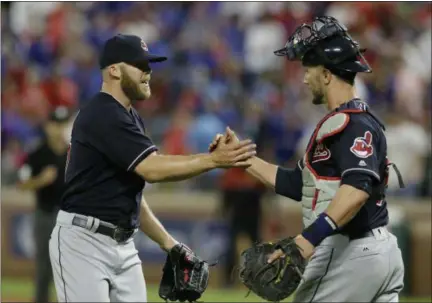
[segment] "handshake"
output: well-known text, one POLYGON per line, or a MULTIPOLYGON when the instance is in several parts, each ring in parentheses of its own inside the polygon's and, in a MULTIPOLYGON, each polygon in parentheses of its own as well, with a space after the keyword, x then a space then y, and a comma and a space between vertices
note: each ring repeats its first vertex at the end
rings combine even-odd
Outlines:
POLYGON ((222 168, 241 167, 246 168, 251 166, 250 159, 256 155, 256 145, 249 139, 240 141, 234 132, 228 127, 225 134, 217 134, 212 142, 209 146, 209 152, 213 162, 217 168, 222 168))

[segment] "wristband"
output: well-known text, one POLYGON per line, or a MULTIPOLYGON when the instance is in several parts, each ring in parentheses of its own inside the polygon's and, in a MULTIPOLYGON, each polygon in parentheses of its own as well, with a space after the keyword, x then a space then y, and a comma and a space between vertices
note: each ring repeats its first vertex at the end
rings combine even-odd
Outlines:
POLYGON ((306 239, 315 247, 319 245, 325 238, 333 234, 338 228, 335 222, 325 213, 321 213, 315 221, 302 232, 302 236, 306 239))

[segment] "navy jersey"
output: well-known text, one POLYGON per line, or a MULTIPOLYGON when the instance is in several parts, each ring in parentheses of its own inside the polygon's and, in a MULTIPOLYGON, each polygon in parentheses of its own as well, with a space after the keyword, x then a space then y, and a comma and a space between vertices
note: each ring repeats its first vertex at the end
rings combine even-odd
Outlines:
POLYGON ((96 95, 88 104, 81 109, 74 123, 67 161, 65 177, 65 192, 63 196, 61 206, 62 210, 94 217, 127 228, 138 226, 138 217, 142 191, 145 185, 145 181, 133 171, 137 165, 150 154, 158 149, 147 135, 144 124, 140 116, 133 108, 129 111, 125 108, 110 95, 102 92, 96 95))
MULTIPOLYGON (((347 111, 350 117, 349 122, 337 133, 326 137, 318 144, 315 139, 316 131, 309 142, 306 158, 309 166, 315 175, 321 179, 340 180, 341 184, 349 184, 367 192, 370 196, 368 200, 352 220, 341 229, 341 233, 352 235, 356 235, 380 226, 388 225, 388 212, 384 194, 388 175, 387 145, 382 124, 372 115, 368 111, 367 105, 359 100, 353 100, 344 104, 326 117, 338 112, 347 111), (361 181, 365 179, 372 180, 371 187, 361 187, 361 181)), ((293 170, 279 169, 276 180, 276 192, 300 201, 302 186, 302 171, 306 161, 299 161, 298 166, 293 170), (290 188, 284 189, 283 180, 289 180, 290 188)), ((326 121, 325 117, 322 122, 326 121)))

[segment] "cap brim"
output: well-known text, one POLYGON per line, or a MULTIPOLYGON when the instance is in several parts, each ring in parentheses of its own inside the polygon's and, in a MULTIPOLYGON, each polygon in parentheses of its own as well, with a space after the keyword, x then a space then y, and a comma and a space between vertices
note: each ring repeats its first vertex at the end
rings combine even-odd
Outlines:
POLYGON ((144 54, 144 55, 134 59, 134 58, 124 62, 126 63, 134 65, 147 64, 149 63, 162 62, 167 60, 167 57, 151 54, 144 54))
POLYGON ((145 60, 149 61, 147 62, 153 62, 151 63, 158 62, 162 62, 167 60, 167 57, 151 54, 148 54, 145 56, 145 60))

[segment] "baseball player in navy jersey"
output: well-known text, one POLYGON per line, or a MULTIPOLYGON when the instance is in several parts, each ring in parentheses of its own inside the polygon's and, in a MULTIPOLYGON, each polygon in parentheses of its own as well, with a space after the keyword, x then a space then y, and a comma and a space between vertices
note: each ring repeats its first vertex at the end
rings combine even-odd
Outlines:
POLYGON ((59 302, 143 302, 147 300, 146 287, 139 257, 132 238, 139 228, 167 252, 178 243, 164 228, 151 211, 142 194, 145 183, 174 181, 188 179, 215 168, 248 167, 250 158, 255 155, 255 145, 249 140, 222 145, 214 153, 179 156, 160 155, 157 148, 146 134, 144 122, 133 107, 134 102, 149 99, 150 93, 151 63, 164 61, 168 58, 149 53, 147 46, 139 37, 130 35, 117 35, 107 41, 101 54, 99 63, 103 76, 102 90, 80 110, 74 122, 65 173, 65 189, 55 227, 50 238, 50 258, 53 269, 55 285, 59 302))
MULTIPOLYGON (((385 194, 390 163, 387 157, 387 147, 383 124, 371 113, 367 104, 355 96, 354 83, 356 73, 372 71, 364 58, 358 44, 350 36, 345 27, 332 17, 317 18, 310 24, 304 24, 296 29, 284 48, 274 52, 279 56, 285 56, 289 61, 300 60, 305 68, 304 82, 313 93, 313 104, 324 104, 330 111, 316 126, 303 157, 293 169, 279 167, 255 157, 247 171, 280 194, 302 203, 304 231, 294 239, 308 263, 301 283, 296 292, 294 302, 398 302, 399 294, 403 287, 404 265, 396 237, 387 230, 389 219, 385 194)), ((221 142, 239 141, 233 131, 229 129, 225 135, 218 134, 210 147, 210 151, 221 142)), ((283 255, 282 250, 276 250, 268 259, 269 264, 283 255)), ((403 184, 398 173, 399 181, 403 184)))

